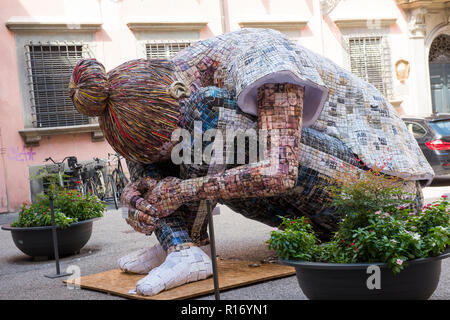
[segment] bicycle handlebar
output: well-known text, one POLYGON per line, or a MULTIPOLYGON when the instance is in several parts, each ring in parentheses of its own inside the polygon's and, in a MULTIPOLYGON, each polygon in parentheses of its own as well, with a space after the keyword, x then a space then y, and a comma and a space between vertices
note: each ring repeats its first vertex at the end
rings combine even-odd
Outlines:
MULTIPOLYGON (((62 165, 66 160, 67 159, 71 158, 73 156, 68 156, 59 162, 55 161, 52 157, 45 158, 44 162, 52 161, 55 164, 61 167, 62 165)), ((103 160, 103 161, 108 162, 108 161, 95 157, 92 159, 98 163, 103 160)), ((121 155, 108 153, 108 156, 113 155, 119 159, 120 159, 120 156, 121 155)), ((79 164, 77 164, 77 165, 73 167, 76 169, 81 169, 83 166, 79 164)))
POLYGON ((45 159, 44 162, 48 162, 49 160, 53 162, 53 163, 58 165, 62 164, 65 160, 67 158, 65 158, 60 162, 55 161, 55 160, 50 157, 49 157, 45 159))
POLYGON ((119 161, 122 157, 123 158, 120 154, 114 153, 108 153, 108 157, 112 156, 119 159, 119 161))
POLYGON ((50 157, 46 158, 44 161, 44 162, 48 162, 50 160, 55 164, 59 165, 64 163, 65 160, 71 157, 69 156, 67 157, 65 157, 62 161, 58 162, 56 161, 50 157))
POLYGON ((108 160, 100 158, 94 157, 93 156, 93 160, 98 163, 100 163, 102 161, 106 163, 108 162, 108 160))

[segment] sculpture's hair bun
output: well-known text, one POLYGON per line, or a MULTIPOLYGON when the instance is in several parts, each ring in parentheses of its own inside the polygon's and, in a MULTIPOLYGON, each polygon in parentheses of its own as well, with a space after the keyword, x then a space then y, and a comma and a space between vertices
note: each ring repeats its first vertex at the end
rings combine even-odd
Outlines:
POLYGON ((99 116, 104 112, 107 105, 109 95, 108 80, 107 74, 103 65, 94 59, 84 59, 77 62, 72 74, 69 86, 69 93, 74 105, 78 111, 88 116, 99 116))

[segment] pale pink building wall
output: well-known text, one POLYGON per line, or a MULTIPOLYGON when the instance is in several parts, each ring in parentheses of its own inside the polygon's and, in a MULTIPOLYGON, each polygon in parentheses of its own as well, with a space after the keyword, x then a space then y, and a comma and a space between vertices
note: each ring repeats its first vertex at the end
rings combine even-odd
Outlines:
POLYGON ((0 144, 1 149, 0 170, 0 210, 5 211, 8 207, 8 199, 7 195, 11 194, 10 207, 16 208, 20 199, 20 195, 14 196, 12 195, 23 192, 28 195, 27 182, 27 172, 25 164, 8 161, 7 152, 8 147, 22 146, 22 140, 17 132, 18 128, 23 127, 22 117, 20 105, 21 105, 20 92, 18 84, 17 63, 14 41, 14 34, 8 31, 5 24, 12 12, 16 12, 25 13, 21 5, 15 2, 11 2, 7 11, 5 7, 0 10, 0 57, 2 61, 0 76, 0 144), (25 190, 22 191, 18 190, 18 186, 22 186, 25 190))
POLYGON ((219 1, 203 0, 178 0, 152 1, 132 0, 120 1, 102 0, 99 7, 101 18, 103 23, 102 30, 96 33, 95 37, 96 41, 101 42, 101 49, 99 53, 103 56, 103 63, 107 69, 113 68, 125 61, 136 58, 136 49, 135 36, 132 30, 127 27, 127 23, 131 20, 136 20, 145 21, 150 19, 162 22, 165 21, 208 21, 207 27, 201 30, 200 34, 202 39, 210 37, 221 33, 221 23, 219 1))
POLYGON ((75 155, 79 161, 89 160, 93 157, 107 158, 107 154, 113 151, 106 141, 98 142, 91 142, 90 133, 71 134, 47 137, 43 137, 38 147, 24 147, 24 142, 18 131, 24 128, 21 94, 18 77, 18 73, 26 70, 18 70, 14 33, 4 25, 12 17, 33 17, 37 19, 50 17, 89 21, 102 21, 102 29, 96 32, 94 36, 96 41, 95 55, 98 60, 104 63, 107 71, 128 60, 137 58, 135 36, 126 24, 130 18, 143 18, 153 17, 170 18, 176 20, 194 19, 208 21, 208 26, 201 31, 201 38, 206 38, 221 33, 221 26, 219 2, 207 0, 178 0, 156 1, 126 0, 84 0, 80 1, 42 0, 7 0, 0 3, 0 55, 1 59, 0 88, 0 135, 2 148, 0 162, 0 212, 17 210, 23 202, 30 201, 30 189, 28 171, 29 166, 42 165, 45 158, 50 156, 55 159, 61 159, 68 155, 75 155))
MULTIPOLYGON (((89 133, 43 137, 38 147, 32 148, 32 157, 17 157, 25 144, 17 131, 24 128, 21 96, 18 73, 26 70, 18 70, 14 33, 6 28, 5 24, 12 16, 27 17, 53 17, 89 21, 102 21, 102 28, 93 35, 96 42, 95 56, 108 70, 126 61, 137 57, 136 36, 126 25, 131 19, 144 21, 148 19, 163 21, 207 21, 207 26, 200 31, 200 38, 206 38, 223 33, 221 14, 221 1, 216 0, 70 0, 7 0, 0 3, 0 59, 1 68, 0 79, 0 125, 2 146, 0 162, 0 212, 17 210, 23 202, 30 200, 30 190, 28 178, 28 166, 42 165, 44 158, 50 156, 58 160, 68 155, 76 155, 80 161, 90 159, 94 156, 105 158, 112 150, 106 142, 92 142, 89 133)), ((366 18, 368 14, 387 13, 399 19, 389 30, 397 39, 392 60, 407 57, 406 40, 406 23, 402 12, 396 5, 394 0, 365 1, 345 0, 330 15, 321 20, 319 0, 224 0, 226 32, 240 29, 239 22, 254 20, 308 20, 307 25, 301 31, 300 43, 316 52, 324 54, 339 64, 343 65, 342 45, 340 41, 340 31, 332 21, 338 16, 350 15, 366 18)))
POLYGON ((24 143, 18 131, 24 128, 21 94, 19 85, 18 72, 25 72, 25 70, 18 70, 14 33, 7 29, 5 25, 6 21, 13 16, 25 17, 30 16, 66 16, 67 10, 63 1, 10 1, 2 2, 0 13, 0 55, 1 59, 0 88, 0 123, 3 152, 0 167, 6 174, 0 177, 4 180, 0 182, 0 203, 10 211, 18 210, 22 203, 30 200, 30 189, 28 173, 28 167, 42 164, 45 158, 50 156, 55 159, 61 159, 66 156, 71 155, 77 156, 78 160, 89 160, 94 156, 106 159, 108 152, 114 152, 105 141, 92 143, 90 133, 88 133, 43 137, 38 147, 29 148, 24 147, 24 143), (26 155, 22 154, 24 148, 30 154, 26 155), (7 202, 3 199, 7 198, 7 202))

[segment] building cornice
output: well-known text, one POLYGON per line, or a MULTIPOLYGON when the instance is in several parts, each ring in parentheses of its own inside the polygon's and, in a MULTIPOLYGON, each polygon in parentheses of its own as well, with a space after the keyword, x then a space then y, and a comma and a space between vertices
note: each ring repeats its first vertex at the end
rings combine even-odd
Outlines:
POLYGON ((148 21, 134 20, 127 23, 128 28, 134 31, 199 31, 207 26, 208 22, 206 21, 175 21, 171 22, 165 21, 148 21))
POLYGON ((64 18, 50 17, 32 17, 34 18, 26 17, 11 17, 5 24, 8 29, 14 32, 27 31, 52 32, 95 32, 101 29, 102 23, 98 21, 81 21, 69 20, 64 18))
POLYGON ((426 9, 430 11, 438 10, 448 8, 450 8, 450 1, 446 0, 396 0, 397 5, 401 7, 402 9, 407 10, 411 10, 415 9, 422 8, 426 9))
POLYGON ((39 146, 40 141, 43 136, 51 136, 68 134, 91 133, 91 138, 93 142, 105 140, 103 134, 98 123, 93 123, 91 124, 72 126, 57 127, 43 128, 25 128, 19 131, 19 133, 22 137, 27 147, 34 146, 39 146))
POLYGON ((342 29, 345 28, 388 28, 388 27, 396 22, 397 18, 368 18, 366 19, 338 19, 334 20, 334 22, 338 27, 342 29))
POLYGON ((275 20, 272 21, 268 20, 263 20, 259 21, 245 21, 239 22, 239 26, 242 28, 271 28, 279 30, 288 30, 301 29, 305 27, 307 25, 308 21, 302 20, 291 20, 287 21, 275 20))

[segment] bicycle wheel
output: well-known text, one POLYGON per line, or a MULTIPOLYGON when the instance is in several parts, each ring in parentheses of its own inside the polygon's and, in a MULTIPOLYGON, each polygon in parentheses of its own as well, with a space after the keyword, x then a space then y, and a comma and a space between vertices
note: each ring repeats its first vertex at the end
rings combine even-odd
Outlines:
POLYGON ((89 194, 96 195, 97 197, 97 192, 96 187, 94 183, 90 178, 89 180, 87 180, 85 185, 84 192, 85 194, 89 194))
POLYGON ((112 176, 110 174, 108 177, 108 183, 106 183, 110 186, 111 192, 115 207, 117 210, 119 207, 119 202, 118 195, 117 193, 115 184, 112 176))
POLYGON ((86 194, 84 188, 81 184, 77 184, 76 187, 77 192, 81 195, 85 195, 86 194))
POLYGON ((125 187, 129 182, 128 178, 127 178, 123 172, 120 173, 120 174, 122 182, 124 186, 125 187))
POLYGON ((122 192, 126 185, 120 174, 117 170, 114 170, 112 174, 115 187, 116 187, 116 191, 118 195, 119 199, 120 197, 122 192))
MULTIPOLYGON (((107 187, 105 184, 105 182, 103 182, 100 180, 99 176, 95 175, 93 178, 94 185, 95 187, 94 192, 97 197, 101 200, 103 201, 106 200, 107 192, 107 187)), ((100 177, 102 177, 101 179, 104 180, 103 176, 100 177)))

